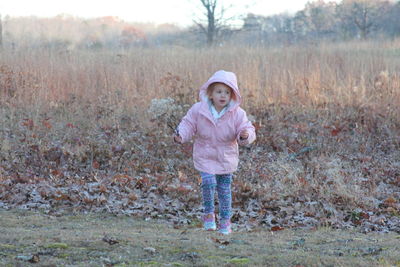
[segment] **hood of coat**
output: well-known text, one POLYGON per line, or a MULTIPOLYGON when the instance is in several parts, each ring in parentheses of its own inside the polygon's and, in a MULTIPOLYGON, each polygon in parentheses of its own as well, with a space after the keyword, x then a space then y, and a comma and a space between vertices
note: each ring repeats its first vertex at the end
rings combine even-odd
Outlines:
POLYGON ((218 82, 218 83, 222 83, 230 87, 235 95, 235 100, 232 99, 230 105, 229 110, 233 110, 240 105, 241 101, 241 96, 240 94, 236 76, 233 72, 223 71, 225 70, 219 70, 210 77, 208 81, 201 86, 199 94, 200 98, 202 102, 208 102, 207 88, 212 84, 218 82))

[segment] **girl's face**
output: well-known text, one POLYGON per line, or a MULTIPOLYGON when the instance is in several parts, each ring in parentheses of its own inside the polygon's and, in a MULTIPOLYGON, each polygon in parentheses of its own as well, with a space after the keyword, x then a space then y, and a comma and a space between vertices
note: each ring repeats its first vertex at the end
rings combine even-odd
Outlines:
POLYGON ((210 100, 212 100, 215 107, 218 112, 219 112, 228 104, 232 97, 232 89, 228 86, 222 83, 217 83, 212 85, 212 91, 210 96, 209 97, 210 100))

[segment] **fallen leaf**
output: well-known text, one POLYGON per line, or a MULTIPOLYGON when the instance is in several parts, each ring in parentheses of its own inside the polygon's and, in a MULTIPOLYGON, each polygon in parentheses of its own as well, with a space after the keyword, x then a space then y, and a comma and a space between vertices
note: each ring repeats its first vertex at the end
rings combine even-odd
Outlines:
POLYGON ((33 255, 31 259, 30 258, 29 262, 34 263, 38 263, 40 260, 39 255, 35 254, 36 255, 33 255))
POLYGON ((106 236, 104 236, 102 240, 103 241, 109 244, 110 245, 118 244, 120 242, 114 238, 106 236))
POLYGON ((273 226, 272 228, 271 226, 271 231, 280 231, 286 229, 284 227, 278 226, 273 226))
POLYGON ((216 238, 212 238, 213 241, 217 243, 222 245, 226 245, 230 244, 230 241, 216 238))
POLYGON ((92 164, 92 167, 95 169, 99 169, 100 167, 100 165, 95 159, 92 164))

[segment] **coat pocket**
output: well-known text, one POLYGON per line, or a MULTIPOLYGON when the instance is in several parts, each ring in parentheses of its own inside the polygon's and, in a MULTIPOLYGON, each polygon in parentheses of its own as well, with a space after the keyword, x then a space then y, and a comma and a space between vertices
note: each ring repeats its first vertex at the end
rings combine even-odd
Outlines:
POLYGON ((230 147, 225 147, 223 151, 223 157, 222 161, 225 169, 231 170, 232 169, 236 169, 238 164, 239 158, 239 152, 237 147, 233 146, 228 146, 230 147))
POLYGON ((212 161, 217 161, 218 156, 217 152, 218 153, 216 148, 210 145, 206 144, 199 143, 195 143, 193 153, 194 160, 202 163, 212 161))

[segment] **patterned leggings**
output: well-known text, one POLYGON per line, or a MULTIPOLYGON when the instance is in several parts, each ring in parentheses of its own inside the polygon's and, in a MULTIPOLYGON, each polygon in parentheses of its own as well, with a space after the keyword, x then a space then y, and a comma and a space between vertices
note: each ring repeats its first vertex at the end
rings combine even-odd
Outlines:
POLYGON ((230 220, 232 213, 232 196, 231 192, 232 174, 217 175, 200 172, 202 179, 202 191, 204 211, 205 214, 214 213, 215 210, 214 203, 215 188, 217 188, 219 204, 219 213, 220 219, 225 220, 230 220))

